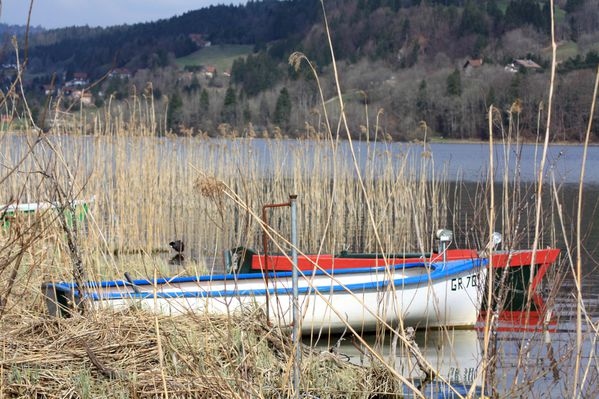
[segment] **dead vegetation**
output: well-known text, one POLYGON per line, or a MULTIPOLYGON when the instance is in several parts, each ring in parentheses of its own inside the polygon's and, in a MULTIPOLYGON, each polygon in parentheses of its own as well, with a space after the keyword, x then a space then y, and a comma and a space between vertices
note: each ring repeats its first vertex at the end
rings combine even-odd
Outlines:
MULTIPOLYGON (((88 317, 76 317, 65 319, 48 319, 42 316, 11 317, 0 331, 0 342, 4 355, 0 365, 2 377, 2 394, 11 397, 66 397, 77 398, 124 397, 133 398, 156 397, 205 397, 214 398, 259 397, 270 398, 287 397, 289 388, 291 343, 289 335, 276 328, 268 327, 260 313, 233 317, 190 315, 173 318, 159 317, 133 310, 119 315, 100 312, 88 317)), ((380 367, 359 367, 333 354, 304 347, 302 391, 318 397, 342 398, 349 397, 357 398, 372 397, 374 392, 393 392, 393 378, 380 367)))

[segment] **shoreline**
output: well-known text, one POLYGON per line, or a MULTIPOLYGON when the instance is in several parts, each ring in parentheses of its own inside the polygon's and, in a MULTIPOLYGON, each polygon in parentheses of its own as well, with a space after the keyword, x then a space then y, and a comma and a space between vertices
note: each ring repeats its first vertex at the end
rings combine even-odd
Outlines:
MULTIPOLYGON (((315 139, 311 138, 286 136, 280 137, 261 137, 237 136, 233 137, 229 136, 205 136, 195 135, 189 136, 170 133, 164 134, 165 133, 152 136, 129 135, 132 137, 161 138, 173 139, 180 138, 196 138, 206 140, 220 140, 224 139, 229 140, 245 139, 271 141, 285 140, 292 141, 325 141, 325 139, 315 139)), ((471 139, 445 139, 436 137, 427 139, 426 144, 456 144, 481 145, 488 144, 488 141, 471 139)), ((417 145, 422 145, 426 142, 415 139, 410 141, 402 140, 383 141, 385 140, 375 141, 379 144, 397 144, 406 145, 410 144, 417 145)), ((548 146, 569 146, 573 147, 584 146, 584 142, 562 141, 550 141, 548 146)), ((62 137, 66 136, 75 137, 107 137, 104 135, 82 134, 49 133, 48 136, 53 137, 62 137)), ((32 131, 15 130, 13 131, 4 131, 3 135, 25 136, 36 132, 32 131)), ((510 144, 537 145, 542 146, 544 143, 530 140, 522 140, 518 142, 513 142, 510 144)), ((352 141, 358 143, 374 143, 374 140, 363 140, 352 138, 352 141)), ((599 147, 599 141, 595 142, 589 142, 588 147, 599 147)), ((340 137, 339 141, 340 143, 348 141, 346 137, 340 137)), ((501 140, 496 140, 495 145, 506 144, 501 140)))

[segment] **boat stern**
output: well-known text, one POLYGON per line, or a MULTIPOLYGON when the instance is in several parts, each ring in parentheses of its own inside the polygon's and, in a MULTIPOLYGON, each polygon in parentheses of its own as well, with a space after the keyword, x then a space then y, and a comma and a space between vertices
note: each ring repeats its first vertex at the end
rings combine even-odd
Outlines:
POLYGON ((73 291, 58 283, 46 282, 41 285, 41 290, 45 300, 46 306, 50 315, 54 317, 68 317, 77 307, 79 302, 73 291))

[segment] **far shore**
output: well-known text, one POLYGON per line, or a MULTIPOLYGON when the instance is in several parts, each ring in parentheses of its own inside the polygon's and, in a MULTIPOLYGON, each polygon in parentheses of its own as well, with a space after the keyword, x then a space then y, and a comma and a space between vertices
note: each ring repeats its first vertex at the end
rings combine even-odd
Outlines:
MULTIPOLYGON (((477 139, 445 139, 438 136, 426 138, 426 144, 466 144, 477 145, 488 144, 488 141, 477 139)), ((281 137, 251 137, 243 135, 234 137, 228 136, 205 136, 193 135, 192 137, 196 137, 212 139, 242 139, 247 138, 267 140, 310 140, 312 139, 300 136, 295 136, 284 135, 281 137)), ((571 146, 583 146, 584 142, 558 140, 556 141, 550 141, 548 145, 571 146)), ((399 140, 387 141, 388 143, 405 144, 412 144, 421 145, 425 142, 420 139, 413 139, 411 140, 399 140)), ((5 131, 4 134, 23 135, 35 132, 35 130, 30 130, 16 129, 11 131, 5 131)), ((543 146, 543 140, 535 141, 528 138, 524 138, 519 140, 518 144, 534 145, 537 144, 543 146)), ((191 137, 188 136, 170 132, 166 133, 160 133, 154 137, 178 138, 176 137, 191 137)), ((588 145, 594 147, 599 146, 599 141, 590 141, 588 145)), ((496 136, 494 144, 503 144, 503 140, 496 136)), ((71 135, 63 133, 57 134, 51 131, 49 135, 58 136, 71 135)), ((347 141, 347 137, 341 133, 339 137, 341 141, 347 141)), ((355 138, 351 139, 356 142, 367 142, 367 140, 355 138)), ((72 136, 94 136, 90 134, 75 134, 72 136)), ((516 144, 513 140, 511 144, 516 144)), ((372 143, 374 140, 370 140, 372 143)), ((383 142, 381 139, 379 142, 383 142)))

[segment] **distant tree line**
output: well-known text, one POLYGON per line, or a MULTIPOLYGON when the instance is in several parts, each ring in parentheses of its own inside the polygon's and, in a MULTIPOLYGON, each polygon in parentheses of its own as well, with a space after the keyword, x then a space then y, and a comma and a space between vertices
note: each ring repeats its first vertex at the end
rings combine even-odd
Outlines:
MULTIPOLYGON (((243 132, 250 125, 269 134, 279 127, 285 134, 299 135, 322 130, 322 105, 312 71, 304 67, 297 70, 290 67, 287 60, 291 51, 303 51, 317 68, 329 113, 337 118, 335 92, 331 77, 331 56, 321 18, 319 1, 314 0, 258 1, 236 6, 214 6, 158 22, 109 28, 75 27, 49 31, 32 37, 30 71, 39 71, 31 81, 36 88, 51 81, 51 67, 68 76, 75 71, 86 71, 93 77, 106 72, 113 63, 141 69, 131 80, 109 79, 92 89, 98 108, 108 99, 125 102, 134 93, 142 93, 148 81, 152 82, 152 96, 169 129, 179 133, 187 128, 218 135, 221 123, 243 132), (185 68, 194 78, 185 80, 172 60, 197 49, 188 34, 200 32, 215 43, 254 43, 254 54, 233 61, 230 79, 222 76, 200 80, 202 66, 185 68)), ((427 0, 347 0, 325 3, 335 51, 353 132, 359 137, 370 134, 364 108, 379 111, 380 126, 391 138, 407 140, 418 138, 423 125, 431 136, 461 139, 487 139, 486 111, 490 104, 518 116, 518 126, 524 135, 536 134, 539 104, 546 103, 549 28, 547 4, 533 0, 427 0), (517 74, 503 69, 516 58, 530 59, 540 65, 540 69, 522 68, 517 74), (464 67, 464 60, 477 58, 483 65, 471 70, 464 67)), ((597 51, 591 50, 565 59, 558 67, 560 76, 555 107, 555 139, 577 140, 585 124, 579 110, 588 108, 590 93, 578 80, 599 63, 597 51)), ((568 0, 558 3, 556 31, 561 44, 567 42, 588 50, 588 43, 599 38, 599 9, 596 0, 568 0)), ((30 103, 39 109, 45 100, 40 94, 30 103)), ((62 83, 63 75, 57 74, 56 81, 62 83)))

